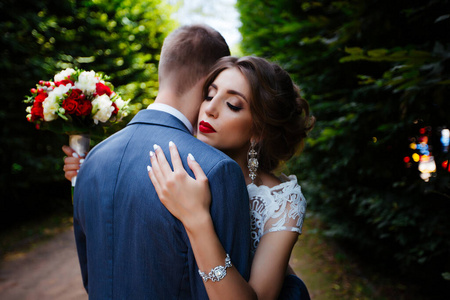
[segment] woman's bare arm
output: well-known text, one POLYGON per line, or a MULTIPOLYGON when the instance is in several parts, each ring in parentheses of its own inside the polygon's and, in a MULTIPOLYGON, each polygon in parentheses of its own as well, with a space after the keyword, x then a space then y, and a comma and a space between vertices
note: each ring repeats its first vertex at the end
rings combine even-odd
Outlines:
MULTIPOLYGON (((170 150, 174 170, 172 170, 160 148, 156 147, 151 159, 152 166, 149 170, 149 176, 153 183, 161 201, 171 213, 183 223, 189 238, 199 269, 207 274, 216 266, 224 266, 226 254, 215 231, 209 210, 211 198, 207 179, 200 166, 193 158, 188 158, 188 163, 195 175, 195 179, 189 176, 183 167, 176 146, 171 143, 170 150)), ((291 251, 299 234, 292 232, 274 232, 266 234, 262 237, 253 261, 249 283, 248 284, 234 267, 228 268, 226 277, 217 282, 205 281, 205 287, 210 299, 276 299, 281 289, 285 275, 291 251)))

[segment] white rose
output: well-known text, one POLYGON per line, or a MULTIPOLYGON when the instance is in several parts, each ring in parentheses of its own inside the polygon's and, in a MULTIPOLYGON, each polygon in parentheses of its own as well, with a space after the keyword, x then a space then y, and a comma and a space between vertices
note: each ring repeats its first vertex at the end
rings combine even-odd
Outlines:
POLYGON ((92 111, 94 114, 93 119, 95 124, 98 124, 99 121, 104 123, 109 120, 115 108, 112 106, 112 102, 109 97, 105 94, 95 98, 92 102, 93 107, 92 111))
POLYGON ((75 84, 75 88, 82 90, 85 94, 93 94, 96 90, 96 85, 99 81, 96 77, 94 71, 85 71, 80 74, 76 83, 75 84))
POLYGON ((119 110, 121 110, 125 104, 125 100, 124 102, 123 100, 120 96, 118 97, 117 98, 114 103, 115 103, 119 110))
POLYGON ((43 102, 43 108, 44 120, 48 122, 54 120, 58 118, 58 116, 56 113, 60 107, 58 100, 55 94, 51 93, 43 102))
POLYGON ((57 112, 60 108, 60 99, 71 89, 72 85, 68 84, 69 85, 61 85, 50 92, 48 96, 43 102, 43 106, 44 120, 46 121, 50 121, 54 120, 58 118, 57 112))
POLYGON ((75 70, 71 68, 67 68, 54 76, 54 81, 57 82, 63 80, 64 80, 68 77, 72 75, 75 71, 75 70))
POLYGON ((60 86, 53 89, 54 90, 50 92, 49 95, 54 95, 55 98, 62 98, 64 94, 68 93, 68 92, 72 87, 71 83, 66 85, 60 85, 60 86))

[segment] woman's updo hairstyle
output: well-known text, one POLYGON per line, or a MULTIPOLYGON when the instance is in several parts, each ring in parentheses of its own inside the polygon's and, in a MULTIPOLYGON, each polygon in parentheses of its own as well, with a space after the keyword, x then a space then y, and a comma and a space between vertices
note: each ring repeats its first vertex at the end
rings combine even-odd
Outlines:
POLYGON ((248 56, 240 58, 232 57, 224 57, 219 60, 206 80, 203 91, 203 97, 207 96, 208 88, 223 70, 235 67, 239 69, 248 81, 251 91, 250 107, 253 121, 253 132, 257 139, 256 149, 258 152, 259 170, 270 172, 277 168, 282 161, 287 161, 302 148, 305 138, 314 125, 316 119, 309 115, 309 103, 300 96, 300 90, 293 82, 288 73, 279 66, 262 58, 248 56))

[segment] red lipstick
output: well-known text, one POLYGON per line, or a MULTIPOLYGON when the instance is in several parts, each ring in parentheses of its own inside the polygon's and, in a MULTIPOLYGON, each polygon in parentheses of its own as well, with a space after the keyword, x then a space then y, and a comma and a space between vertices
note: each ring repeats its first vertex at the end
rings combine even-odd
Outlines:
POLYGON ((202 121, 199 124, 199 131, 203 133, 213 133, 217 131, 207 122, 203 121, 202 121))

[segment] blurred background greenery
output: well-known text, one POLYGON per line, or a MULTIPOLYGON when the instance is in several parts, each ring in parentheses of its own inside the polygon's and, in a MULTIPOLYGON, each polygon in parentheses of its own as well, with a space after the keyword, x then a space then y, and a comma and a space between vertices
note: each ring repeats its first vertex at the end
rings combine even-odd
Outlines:
MULTIPOLYGON (((137 0, 55 1, 51 0, 37 1, 24 1, 0 0, 1 18, 0 24, 1 46, 0 65, 2 77, 0 87, 4 92, 2 99, 4 104, 0 110, 1 138, 0 155, 1 166, 0 185, 1 201, 0 218, 3 228, 14 225, 34 217, 51 213, 57 210, 71 210, 70 187, 63 176, 62 168, 63 164, 61 146, 68 143, 68 137, 49 132, 36 130, 32 124, 24 121, 24 105, 22 101, 39 80, 49 80, 59 71, 68 67, 75 67, 102 72, 110 76, 110 80, 124 99, 133 99, 132 103, 133 114, 151 102, 157 91, 157 67, 161 45, 166 35, 175 28, 176 24, 171 19, 172 7, 159 0, 137 0)), ((94 138, 93 144, 115 131, 118 127, 112 128, 102 136, 94 138)), ((123 127, 130 118, 118 125, 123 127)))
POLYGON ((327 226, 326 234, 339 240, 353 252, 387 270, 399 273, 438 295, 443 286, 449 287, 450 255, 450 203, 448 162, 449 156, 440 143, 442 129, 449 126, 450 42, 450 1, 294 1, 290 0, 270 1, 243 1, 238 1, 242 24, 243 52, 267 57, 280 63, 290 71, 308 99, 318 122, 309 139, 303 154, 289 163, 290 170, 300 176, 300 181, 309 201, 309 209, 319 213, 327 226), (436 172, 431 172, 427 182, 421 178, 417 163, 412 159, 410 144, 423 141, 427 138, 436 162, 436 172))
MULTIPOLYGON (((450 194, 449 153, 441 146, 441 131, 449 126, 450 44, 450 0, 371 0, 363 1, 237 0, 237 8, 240 15, 242 39, 239 52, 245 55, 259 55, 279 63, 290 72, 310 104, 318 123, 306 143, 304 153, 287 164, 288 170, 298 176, 308 200, 308 209, 319 215, 325 224, 324 235, 334 239, 361 260, 370 262, 387 273, 395 273, 423 287, 423 293, 441 295, 450 288, 450 194), (424 141, 425 136, 436 165, 435 171, 421 174, 413 154, 422 154, 409 146, 424 141)), ((24 96, 40 80, 47 80, 66 66, 105 72, 125 100, 130 98, 134 114, 153 100, 157 91, 157 65, 163 38, 179 24, 170 17, 178 6, 161 0, 96 0, 88 1, 60 0, 24 1, 0 0, 0 89, 3 93, 0 114, 1 135, 0 140, 0 231, 6 230, 33 218, 44 217, 58 211, 71 212, 70 183, 63 178, 61 145, 67 144, 67 137, 35 129, 25 118, 24 96)), ((94 140, 92 145, 121 127, 116 127, 94 140)))

